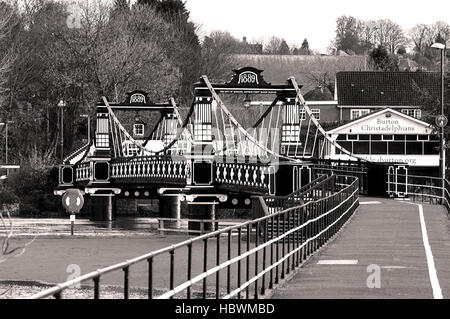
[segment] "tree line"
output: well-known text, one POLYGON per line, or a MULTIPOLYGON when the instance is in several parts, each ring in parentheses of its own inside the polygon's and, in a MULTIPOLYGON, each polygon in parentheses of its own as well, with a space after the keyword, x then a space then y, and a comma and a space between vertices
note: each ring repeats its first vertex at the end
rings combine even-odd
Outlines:
POLYGON ((431 45, 436 42, 443 43, 450 39, 450 25, 442 21, 438 21, 432 24, 418 24, 412 28, 406 31, 398 24, 388 19, 370 20, 361 20, 354 17, 345 15, 340 17, 336 20, 336 25, 335 38, 328 48, 329 52, 334 53, 337 51, 342 51, 350 55, 370 55, 377 68, 390 71, 398 69, 398 56, 405 56, 417 63, 419 69, 433 69, 436 65, 436 60, 439 55, 439 53, 432 49, 431 45))
MULTIPOLYGON (((158 101, 174 97, 180 105, 189 105, 192 101, 192 85, 204 74, 213 70, 211 77, 224 78, 222 72, 231 72, 225 67, 229 61, 228 56, 220 54, 220 48, 208 42, 200 42, 197 26, 190 22, 189 13, 182 0, 138 0, 131 6, 127 0, 116 0, 111 3, 99 0, 80 0, 71 3, 52 0, 24 0, 20 1, 0 1, 0 119, 2 123, 9 123, 7 133, 5 125, 0 126, 0 162, 6 162, 6 134, 8 134, 8 162, 21 164, 21 169, 10 177, 7 184, 12 194, 20 196, 22 210, 34 213, 57 210, 58 202, 51 193, 57 182, 56 165, 60 163, 61 154, 66 155, 87 142, 87 119, 80 115, 89 115, 94 119, 96 102, 104 95, 111 101, 123 101, 126 92, 139 88, 148 91, 151 100, 158 101), (61 150, 61 134, 63 134, 64 146, 61 150)), ((0 193, 5 196, 2 183, 0 193)), ((91 121, 91 126, 95 129, 95 121, 91 121)), ((4 203, 8 198, 0 198, 4 203)))

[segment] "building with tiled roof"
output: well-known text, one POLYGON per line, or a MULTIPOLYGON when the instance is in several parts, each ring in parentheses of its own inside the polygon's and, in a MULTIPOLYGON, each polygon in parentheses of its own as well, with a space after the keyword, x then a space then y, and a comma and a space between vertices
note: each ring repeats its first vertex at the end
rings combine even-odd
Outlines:
POLYGON ((437 72, 338 72, 336 75, 336 98, 338 102, 338 107, 340 110, 340 120, 351 120, 380 109, 391 108, 417 118, 421 118, 422 114, 422 107, 426 101, 432 101, 438 104, 440 99, 440 74, 437 72))

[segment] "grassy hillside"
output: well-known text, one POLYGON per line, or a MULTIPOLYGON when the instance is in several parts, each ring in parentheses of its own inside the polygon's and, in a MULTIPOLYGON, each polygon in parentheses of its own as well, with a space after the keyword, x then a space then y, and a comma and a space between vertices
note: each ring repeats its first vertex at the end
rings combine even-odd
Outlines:
POLYGON ((304 93, 316 87, 317 83, 316 78, 321 78, 325 75, 330 79, 334 79, 337 71, 357 71, 366 69, 365 56, 303 56, 287 55, 283 56, 277 55, 235 55, 235 68, 250 66, 265 70, 263 74, 266 81, 276 84, 284 83, 290 76, 294 76, 299 84, 303 86, 304 93))

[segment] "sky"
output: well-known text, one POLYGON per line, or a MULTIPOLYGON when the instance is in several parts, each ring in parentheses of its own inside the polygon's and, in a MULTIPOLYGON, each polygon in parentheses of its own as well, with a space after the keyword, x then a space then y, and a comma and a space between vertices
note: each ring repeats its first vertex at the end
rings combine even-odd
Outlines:
POLYGON ((232 35, 240 39, 246 36, 248 41, 259 41, 274 36, 283 38, 290 44, 300 45, 306 37, 311 48, 325 53, 335 34, 336 19, 342 15, 350 15, 363 20, 390 19, 402 26, 405 31, 419 23, 431 24, 437 21, 444 21, 450 24, 450 0, 371 0, 278 0, 186 0, 186 5, 191 14, 191 20, 198 25, 202 36, 206 35, 215 30, 229 31, 232 35))

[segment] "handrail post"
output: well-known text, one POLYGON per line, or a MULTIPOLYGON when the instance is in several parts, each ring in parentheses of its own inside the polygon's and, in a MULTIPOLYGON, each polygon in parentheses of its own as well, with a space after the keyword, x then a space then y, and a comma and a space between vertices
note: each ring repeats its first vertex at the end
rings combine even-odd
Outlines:
MULTIPOLYGON (((170 290, 173 290, 174 288, 174 260, 175 250, 173 249, 169 252, 170 256, 170 283, 169 281, 170 286, 170 290)), ((170 299, 173 299, 173 296, 171 296, 170 299)))
MULTIPOLYGON (((192 272, 192 243, 189 243, 187 247, 188 247, 188 256, 187 275, 187 280, 189 281, 191 280, 192 272)), ((191 299, 191 286, 188 286, 187 289, 187 299, 191 299)))
MULTIPOLYGON (((203 272, 206 272, 207 270, 207 250, 208 238, 206 238, 202 241, 204 241, 204 245, 203 260, 203 272)), ((206 288, 207 281, 206 276, 203 280, 203 299, 206 299, 206 292, 207 286, 206 288)))
POLYGON ((153 257, 149 257, 147 260, 148 264, 148 299, 153 299, 153 257))
POLYGON ((93 278, 94 284, 94 299, 99 299, 100 297, 100 290, 99 283, 100 277, 98 276, 93 278))
POLYGON ((127 266, 123 268, 124 276, 124 299, 129 299, 129 266, 127 266))

